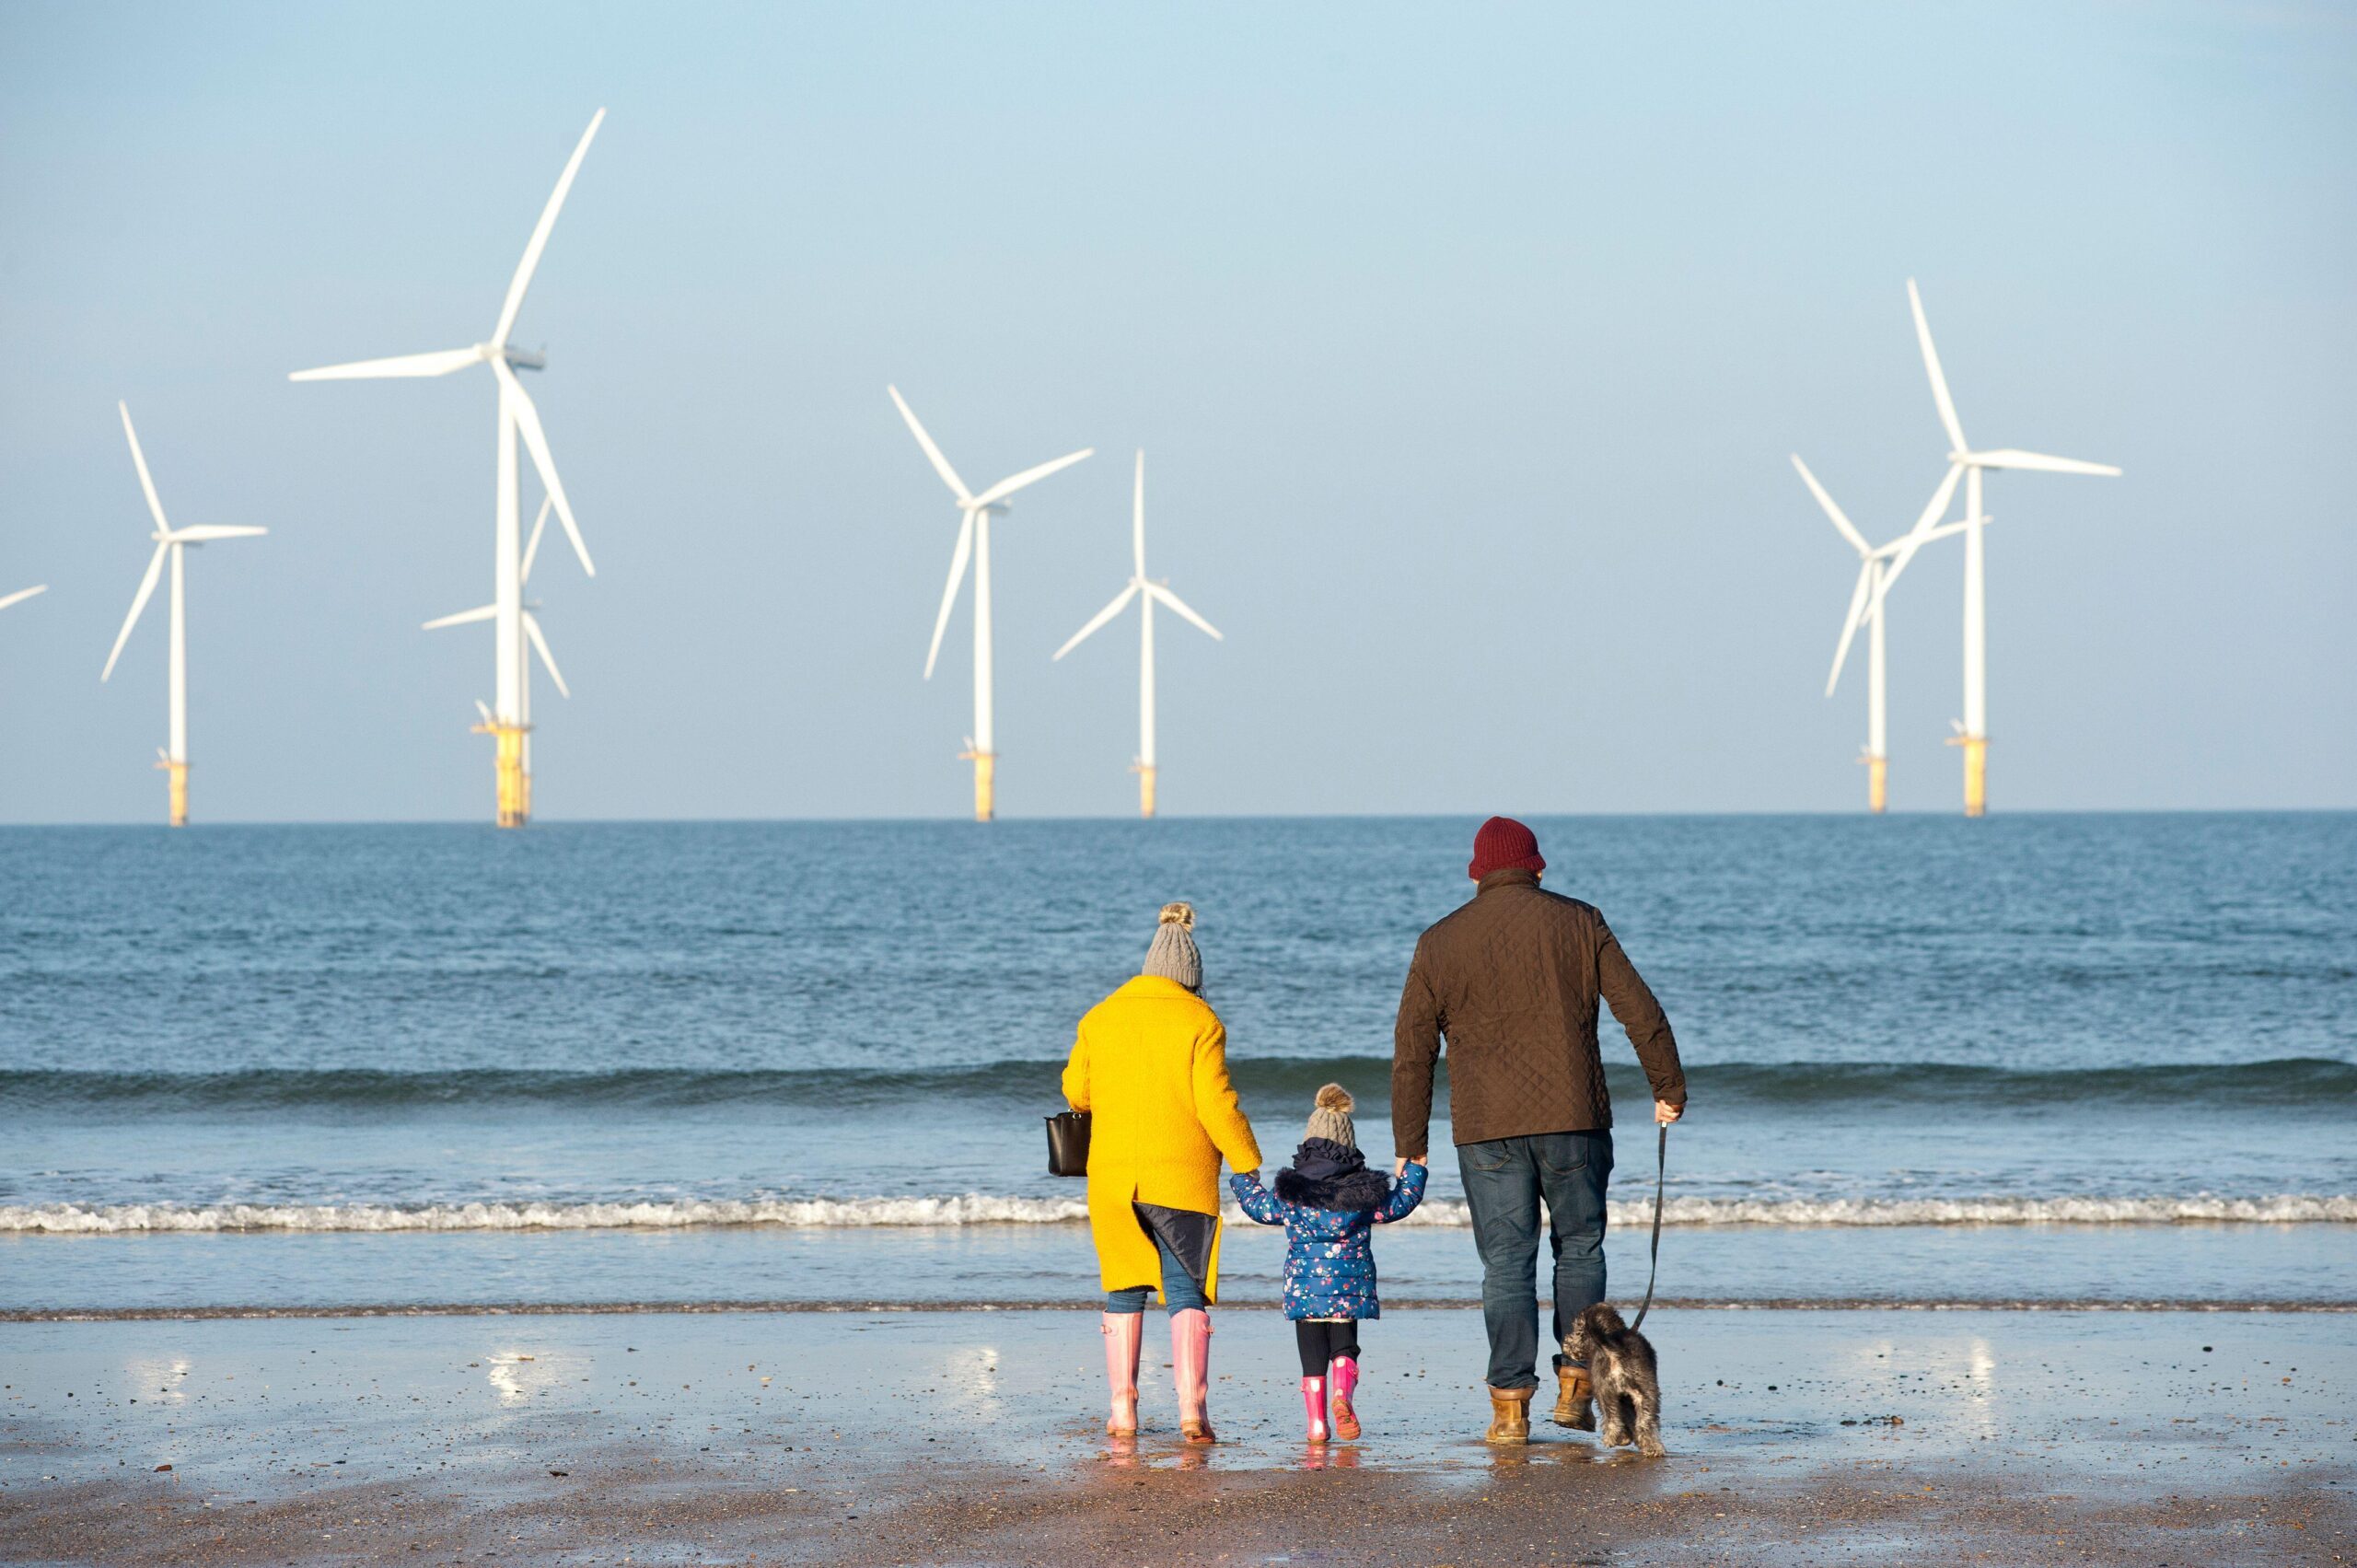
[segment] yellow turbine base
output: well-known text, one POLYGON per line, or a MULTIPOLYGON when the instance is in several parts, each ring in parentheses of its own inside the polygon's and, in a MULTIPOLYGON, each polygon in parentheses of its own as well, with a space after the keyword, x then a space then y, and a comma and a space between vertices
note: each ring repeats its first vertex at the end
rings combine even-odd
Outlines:
POLYGON ((189 821, 188 789, 189 763, 164 761, 157 764, 158 769, 168 772, 168 824, 174 828, 185 827, 189 821))
POLYGON ((1965 815, 1969 819, 1982 818, 1986 812, 1986 758, 1988 740, 1986 737, 1962 736, 1950 739, 1949 744, 1962 747, 1964 754, 1964 796, 1965 815))
POLYGON ((495 772, 496 824, 503 829, 525 827, 529 819, 529 781, 522 763, 523 740, 528 726, 504 725, 495 722, 473 726, 475 732, 492 735, 495 741, 495 772))
POLYGON ((1156 769, 1150 765, 1139 764, 1132 767, 1140 778, 1142 819, 1153 819, 1156 814, 1156 769))
POLYGON ((980 822, 989 822, 994 819, 994 774, 995 754, 975 751, 962 754, 974 762, 975 803, 975 819, 980 822))
POLYGON ((1869 771, 1870 812, 1882 815, 1887 811, 1887 759, 1884 757, 1870 757, 1867 761, 1869 771))

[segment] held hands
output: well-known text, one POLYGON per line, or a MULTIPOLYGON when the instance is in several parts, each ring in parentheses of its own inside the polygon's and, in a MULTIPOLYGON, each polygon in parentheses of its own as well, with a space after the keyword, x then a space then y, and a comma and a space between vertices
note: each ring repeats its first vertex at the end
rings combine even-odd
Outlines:
POLYGON ((1424 1159, 1402 1157, 1395 1162, 1395 1179, 1404 1175, 1405 1168, 1411 1164, 1423 1166, 1427 1163, 1424 1159))
POLYGON ((1657 1099, 1655 1103, 1655 1119, 1657 1123, 1665 1126, 1681 1120, 1684 1104, 1674 1104, 1657 1099))

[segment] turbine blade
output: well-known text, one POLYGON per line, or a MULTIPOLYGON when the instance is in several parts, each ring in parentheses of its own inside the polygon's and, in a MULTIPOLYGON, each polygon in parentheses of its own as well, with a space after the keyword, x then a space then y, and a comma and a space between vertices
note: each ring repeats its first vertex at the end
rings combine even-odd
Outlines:
POLYGON ((552 505, 552 496, 545 496, 538 513, 522 557, 519 580, 528 583, 552 505))
POLYGON ((1877 604, 1923 544, 1958 530, 1966 525, 1961 522, 1952 527, 1935 528, 1934 524, 1946 508, 1964 472, 1965 465, 1952 462, 1933 497, 1920 515, 1912 529, 1875 553, 1891 557, 1892 563, 1885 572, 1876 593, 1877 604))
POLYGON ((1148 583, 1144 590, 1155 598, 1192 623, 1215 640, 1224 640, 1224 635, 1164 586, 1148 583))
POLYGON ((252 526, 201 525, 169 532, 168 538, 170 542, 193 544, 237 538, 263 536, 269 532, 267 528, 252 526))
POLYGON ((504 360, 493 360, 493 366, 512 398, 516 421, 546 492, 587 576, 595 577, 595 569, 554 465, 536 408, 513 370, 504 360))
POLYGON ((492 620, 496 616, 496 606, 487 605, 479 608, 441 617, 423 623, 422 630, 433 630, 492 620))
POLYGON ((1868 543, 1822 486, 1796 453, 1791 456, 1792 463, 1809 490, 1840 533, 1862 555, 1871 552, 1868 543))
POLYGON ((45 591, 47 585, 41 585, 16 591, 5 596, 0 596, 0 609, 6 609, 17 603, 26 600, 45 591))
POLYGON ((1939 361, 1915 281, 1910 278, 1908 282, 1908 291, 1920 345, 1941 421, 1950 439, 1952 452, 1961 453, 1968 448, 1939 361))
POLYGON ((522 617, 523 627, 540 661, 562 695, 569 700, 569 690, 552 656, 537 618, 528 611, 524 611, 522 617))
POLYGON ((444 376, 482 361, 483 355, 477 348, 466 348, 343 364, 292 373, 288 379, 297 382, 356 378, 428 377, 444 376))
POLYGON ((478 698, 475 704, 483 725, 489 726, 493 725, 494 717, 487 704, 478 698))
POLYGON ((925 666, 924 679, 930 680, 954 603, 972 552, 974 530, 974 512, 969 511, 964 514, 960 530, 954 551, 946 587, 940 605, 925 666))
POLYGON ((141 448, 125 402, 119 401, 118 407, 143 493, 158 532, 168 533, 170 529, 141 448))
POLYGON ((1140 584, 1134 580, 1077 632, 1052 656, 1051 660, 1060 660, 1074 647, 1118 615, 1139 591, 1140 584))
POLYGON ((1003 498, 1041 479, 1092 456, 1094 448, 1085 448, 1003 480, 975 498, 975 505, 987 505, 1003 498))
POLYGON ((170 543, 158 541, 146 568, 128 614, 119 633, 102 672, 102 683, 108 679, 133 629, 156 588, 170 543))
POLYGON ((495 349, 505 348, 551 232, 590 145, 606 113, 602 106, 595 114, 570 157, 533 231, 506 295, 498 321, 489 343, 495 349))
POLYGON ((1144 505, 1144 454, 1141 448, 1136 457, 1133 505, 1133 554, 1134 576, 1144 581, 1145 571, 1144 505))
POLYGON ((1870 560, 1863 563, 1856 582, 1826 688, 1826 694, 1829 698, 1833 694, 1869 598, 1876 565, 1870 560))
POLYGON ((1972 455, 1975 464, 1983 468, 2019 470, 2112 477, 2120 476, 2122 470, 2115 466, 2012 449, 1999 449, 1972 455))
POLYGON ((888 385, 888 392, 896 405, 935 470, 952 491, 962 506, 972 505, 973 498, 961 480, 894 386, 888 385))

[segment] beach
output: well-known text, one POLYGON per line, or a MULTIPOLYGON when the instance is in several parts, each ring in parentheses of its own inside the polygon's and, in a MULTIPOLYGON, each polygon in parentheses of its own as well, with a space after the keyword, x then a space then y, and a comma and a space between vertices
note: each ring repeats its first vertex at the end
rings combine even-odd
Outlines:
POLYGON ((1178 1444, 1167 1376, 1148 1355, 1140 1439, 1121 1446, 1103 1437, 1094 1315, 1083 1311, 768 1312, 200 1319, 0 1325, 6 1416, 0 1416, 0 1559, 118 1563, 579 1562, 979 1563, 1256 1562, 1803 1563, 1865 1559, 2020 1563, 2319 1563, 2357 1560, 2356 1348, 2347 1313, 1658 1310, 1648 1325, 1664 1355, 1669 1458, 1651 1462, 1539 1423, 1527 1449, 1484 1446, 1478 1312, 1399 1310, 1367 1328, 1363 1442, 1315 1448, 1300 1441, 1289 1335, 1272 1311, 1219 1312, 1212 1408, 1223 1443, 1193 1451, 1178 1444))

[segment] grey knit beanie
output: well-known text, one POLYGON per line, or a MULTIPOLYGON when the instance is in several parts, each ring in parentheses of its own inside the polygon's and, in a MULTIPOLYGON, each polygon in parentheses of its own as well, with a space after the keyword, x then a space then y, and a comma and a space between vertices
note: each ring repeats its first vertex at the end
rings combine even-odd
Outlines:
POLYGON ((1356 1148, 1353 1122, 1351 1114, 1354 1107, 1353 1098, 1339 1085, 1328 1084, 1318 1091, 1313 1110, 1307 1121, 1305 1139, 1326 1139, 1349 1147, 1356 1148))
POLYGON ((1201 993, 1202 981, 1200 954, 1190 934, 1195 916, 1191 905, 1182 901, 1165 904, 1160 912, 1159 923, 1141 973, 1173 980, 1190 992, 1201 993))

